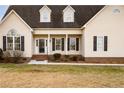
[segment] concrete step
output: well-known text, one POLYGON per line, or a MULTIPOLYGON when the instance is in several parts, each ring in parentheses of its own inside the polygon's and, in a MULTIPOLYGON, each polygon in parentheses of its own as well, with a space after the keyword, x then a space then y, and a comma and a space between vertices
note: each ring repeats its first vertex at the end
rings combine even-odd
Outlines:
POLYGON ((48 62, 48 60, 40 61, 32 60, 27 64, 47 64, 48 62))

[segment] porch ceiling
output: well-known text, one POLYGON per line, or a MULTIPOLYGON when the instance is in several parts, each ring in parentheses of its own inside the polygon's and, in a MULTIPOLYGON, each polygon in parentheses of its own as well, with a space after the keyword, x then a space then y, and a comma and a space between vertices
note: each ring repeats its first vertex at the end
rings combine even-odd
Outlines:
POLYGON ((52 34, 56 35, 60 35, 71 34, 82 34, 82 30, 77 29, 79 30, 65 30, 59 29, 61 30, 56 30, 50 29, 52 30, 36 30, 32 33, 35 34, 43 34, 41 35, 45 34, 48 35, 46 34, 51 34, 52 36, 52 34))

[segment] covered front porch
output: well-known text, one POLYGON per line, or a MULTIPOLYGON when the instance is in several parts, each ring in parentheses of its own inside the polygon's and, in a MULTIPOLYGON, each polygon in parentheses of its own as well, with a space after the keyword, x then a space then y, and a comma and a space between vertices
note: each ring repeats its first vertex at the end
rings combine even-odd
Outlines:
POLYGON ((81 30, 77 28, 69 29, 71 28, 67 28, 57 29, 49 28, 45 29, 47 28, 42 29, 38 28, 40 29, 34 29, 33 36, 33 56, 40 58, 41 58, 42 55, 43 57, 44 58, 49 55, 49 56, 53 55, 57 53, 61 54, 62 56, 67 55, 73 56, 76 55, 82 55, 84 49, 83 48, 83 41, 82 30, 81 30))
POLYGON ((58 35, 54 34, 45 34, 43 35, 33 35, 33 55, 52 55, 56 53, 59 53, 63 55, 81 55, 82 47, 81 40, 82 40, 81 38, 83 37, 79 34, 56 34, 58 35))

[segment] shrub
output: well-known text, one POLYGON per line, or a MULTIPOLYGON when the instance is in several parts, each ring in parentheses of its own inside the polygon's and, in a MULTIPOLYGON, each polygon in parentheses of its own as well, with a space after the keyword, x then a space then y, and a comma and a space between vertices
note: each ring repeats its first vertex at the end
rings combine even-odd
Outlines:
POLYGON ((63 56, 67 59, 69 58, 69 55, 67 55, 63 56))
POLYGON ((57 53, 53 54, 53 56, 55 60, 59 60, 61 58, 61 54, 60 53, 57 53))
POLYGON ((2 59, 3 55, 3 51, 0 47, 0 59, 2 59))
POLYGON ((19 61, 21 60, 23 53, 22 51, 13 51, 13 59, 14 63, 21 63, 19 61))
POLYGON ((20 61, 23 55, 23 52, 21 51, 16 50, 14 51, 6 51, 4 52, 4 56, 8 63, 9 61, 11 63, 12 60, 12 63, 20 63, 20 61))
POLYGON ((70 58, 72 59, 70 60, 74 61, 78 61, 78 57, 76 56, 74 56, 70 58))
POLYGON ((69 57, 71 56, 68 55, 64 55, 63 59, 61 59, 65 62, 68 62, 69 61, 69 57))
POLYGON ((11 57, 11 55, 10 51, 5 51, 4 53, 4 57, 7 58, 11 57))

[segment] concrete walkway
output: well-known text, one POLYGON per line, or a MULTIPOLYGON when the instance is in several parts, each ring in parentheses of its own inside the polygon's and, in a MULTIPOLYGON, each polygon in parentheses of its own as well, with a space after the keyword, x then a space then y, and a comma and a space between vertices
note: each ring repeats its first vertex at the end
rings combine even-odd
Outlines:
POLYGON ((41 61, 32 60, 27 64, 48 64, 48 61, 47 60, 41 61))
POLYGON ((91 63, 50 63, 50 62, 45 65, 77 65, 90 66, 124 66, 124 64, 103 64, 91 63))
POLYGON ((79 65, 86 66, 124 66, 124 64, 105 64, 91 63, 60 63, 62 62, 58 63, 50 62, 49 63, 46 61, 43 62, 42 60, 42 62, 40 61, 35 62, 37 61, 32 61, 27 64, 36 64, 41 65, 39 64, 44 65, 77 65, 81 66, 79 65))

